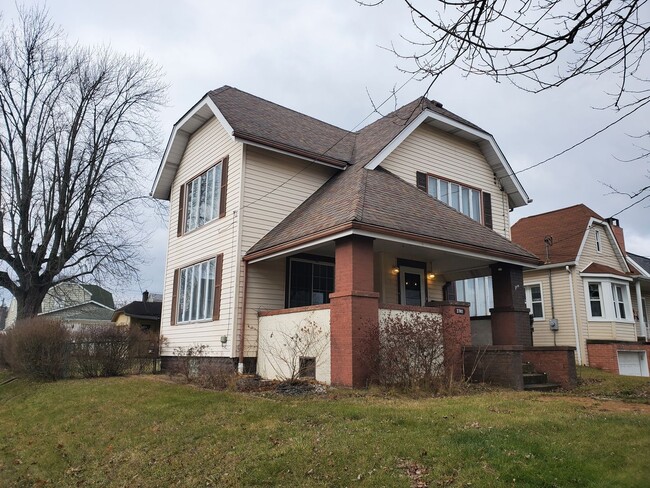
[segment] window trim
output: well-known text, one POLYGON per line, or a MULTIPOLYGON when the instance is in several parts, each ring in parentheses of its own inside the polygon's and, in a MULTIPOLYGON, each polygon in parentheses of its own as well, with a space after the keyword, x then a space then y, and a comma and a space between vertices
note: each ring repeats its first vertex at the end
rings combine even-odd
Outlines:
POLYGON ((227 155, 220 159, 203 171, 193 176, 187 180, 180 186, 179 197, 177 231, 177 238, 194 232, 205 227, 213 222, 218 221, 226 215, 226 205, 229 155, 227 155), (221 172, 220 178, 219 193, 219 205, 217 215, 210 220, 187 231, 187 220, 186 216, 189 196, 188 186, 196 180, 203 176, 211 170, 221 164, 220 170, 221 172))
POLYGON ((532 287, 540 287, 540 301, 534 303, 540 303, 542 308, 542 317, 533 317, 534 321, 546 321, 546 310, 544 304, 544 290, 542 282, 531 282, 524 284, 525 293, 526 301, 526 305, 532 315, 533 313, 532 302, 532 287))
POLYGON ((424 190, 429 196, 449 206, 458 212, 475 221, 485 226, 484 192, 482 189, 451 179, 437 175, 437 174, 426 172, 426 182, 424 190), (457 210, 451 205, 439 199, 438 196, 434 196, 429 193, 429 178, 433 178, 460 186, 459 187, 459 201, 462 201, 462 188, 466 188, 470 190, 478 191, 478 202, 479 206, 478 210, 479 214, 479 219, 477 220, 459 210, 457 210))
POLYGON ((221 300, 221 295, 223 275, 223 253, 217 255, 195 261, 180 268, 174 269, 171 315, 171 325, 184 325, 211 322, 216 321, 220 319, 221 300), (181 273, 185 270, 204 263, 208 263, 213 260, 215 260, 214 286, 212 296, 212 306, 208 308, 209 317, 192 320, 181 321, 178 316, 180 311, 179 307, 181 296, 180 290, 181 282, 181 273))

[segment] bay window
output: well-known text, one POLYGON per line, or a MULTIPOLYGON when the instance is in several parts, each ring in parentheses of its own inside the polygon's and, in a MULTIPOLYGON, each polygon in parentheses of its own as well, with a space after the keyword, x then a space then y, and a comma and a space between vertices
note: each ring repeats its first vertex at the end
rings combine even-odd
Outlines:
POLYGON ((589 320, 604 321, 617 321, 628 322, 632 321, 631 305, 629 288, 629 284, 625 281, 614 278, 605 277, 603 278, 590 278, 585 284, 586 306, 589 320))

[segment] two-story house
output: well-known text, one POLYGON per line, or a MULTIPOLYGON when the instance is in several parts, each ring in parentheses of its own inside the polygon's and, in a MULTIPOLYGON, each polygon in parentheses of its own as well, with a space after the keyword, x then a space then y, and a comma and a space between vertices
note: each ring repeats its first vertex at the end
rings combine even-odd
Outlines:
POLYGON ((491 276, 492 344, 530 345, 530 327, 523 289, 523 270, 538 265, 538 258, 510 241, 509 211, 530 201, 492 135, 431 100, 420 98, 353 133, 230 87, 226 86, 208 93, 175 124, 153 186, 152 196, 170 201, 170 227, 160 333, 168 340, 162 355, 170 359, 175 349, 198 344, 208 345, 209 357, 236 361, 240 368, 274 377, 270 348, 264 347, 277 333, 309 320, 326 332, 325 358, 316 365, 315 377, 324 382, 360 386, 368 379, 362 352, 385 314, 394 311, 437 314, 444 320, 462 318, 469 325, 468 304, 455 302, 454 282, 491 276))
MULTIPOLYGON (((576 359, 579 363, 631 375, 648 376, 647 353, 650 349, 645 343, 647 336, 647 314, 644 303, 650 294, 650 284, 642 266, 638 263, 634 269, 630 256, 626 254, 623 230, 615 218, 605 219, 583 204, 569 207, 524 218, 512 226, 512 240, 541 258, 545 265, 523 273, 527 305, 534 318, 534 342, 535 346, 554 345, 576 346, 576 359)), ((643 263, 644 257, 631 255, 643 263)))

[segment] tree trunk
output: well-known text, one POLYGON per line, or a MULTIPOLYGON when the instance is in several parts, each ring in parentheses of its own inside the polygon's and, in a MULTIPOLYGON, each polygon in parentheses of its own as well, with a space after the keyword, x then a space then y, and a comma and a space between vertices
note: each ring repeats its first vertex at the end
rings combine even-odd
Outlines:
POLYGON ((17 312, 16 320, 18 321, 24 319, 30 318, 39 314, 41 310, 41 304, 47 292, 47 288, 32 287, 24 292, 20 292, 16 294, 17 312))

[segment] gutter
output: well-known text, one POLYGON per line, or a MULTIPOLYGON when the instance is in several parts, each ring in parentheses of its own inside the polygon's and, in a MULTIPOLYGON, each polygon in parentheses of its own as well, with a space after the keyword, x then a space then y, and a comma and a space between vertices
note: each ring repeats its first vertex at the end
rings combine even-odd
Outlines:
POLYGON ((573 272, 570 266, 567 265, 565 268, 569 274, 570 282, 570 293, 571 299, 572 313, 576 346, 576 350, 579 364, 583 365, 582 357, 581 344, 581 340, 579 336, 579 332, 577 320, 577 316, 575 300, 573 281, 573 272))

